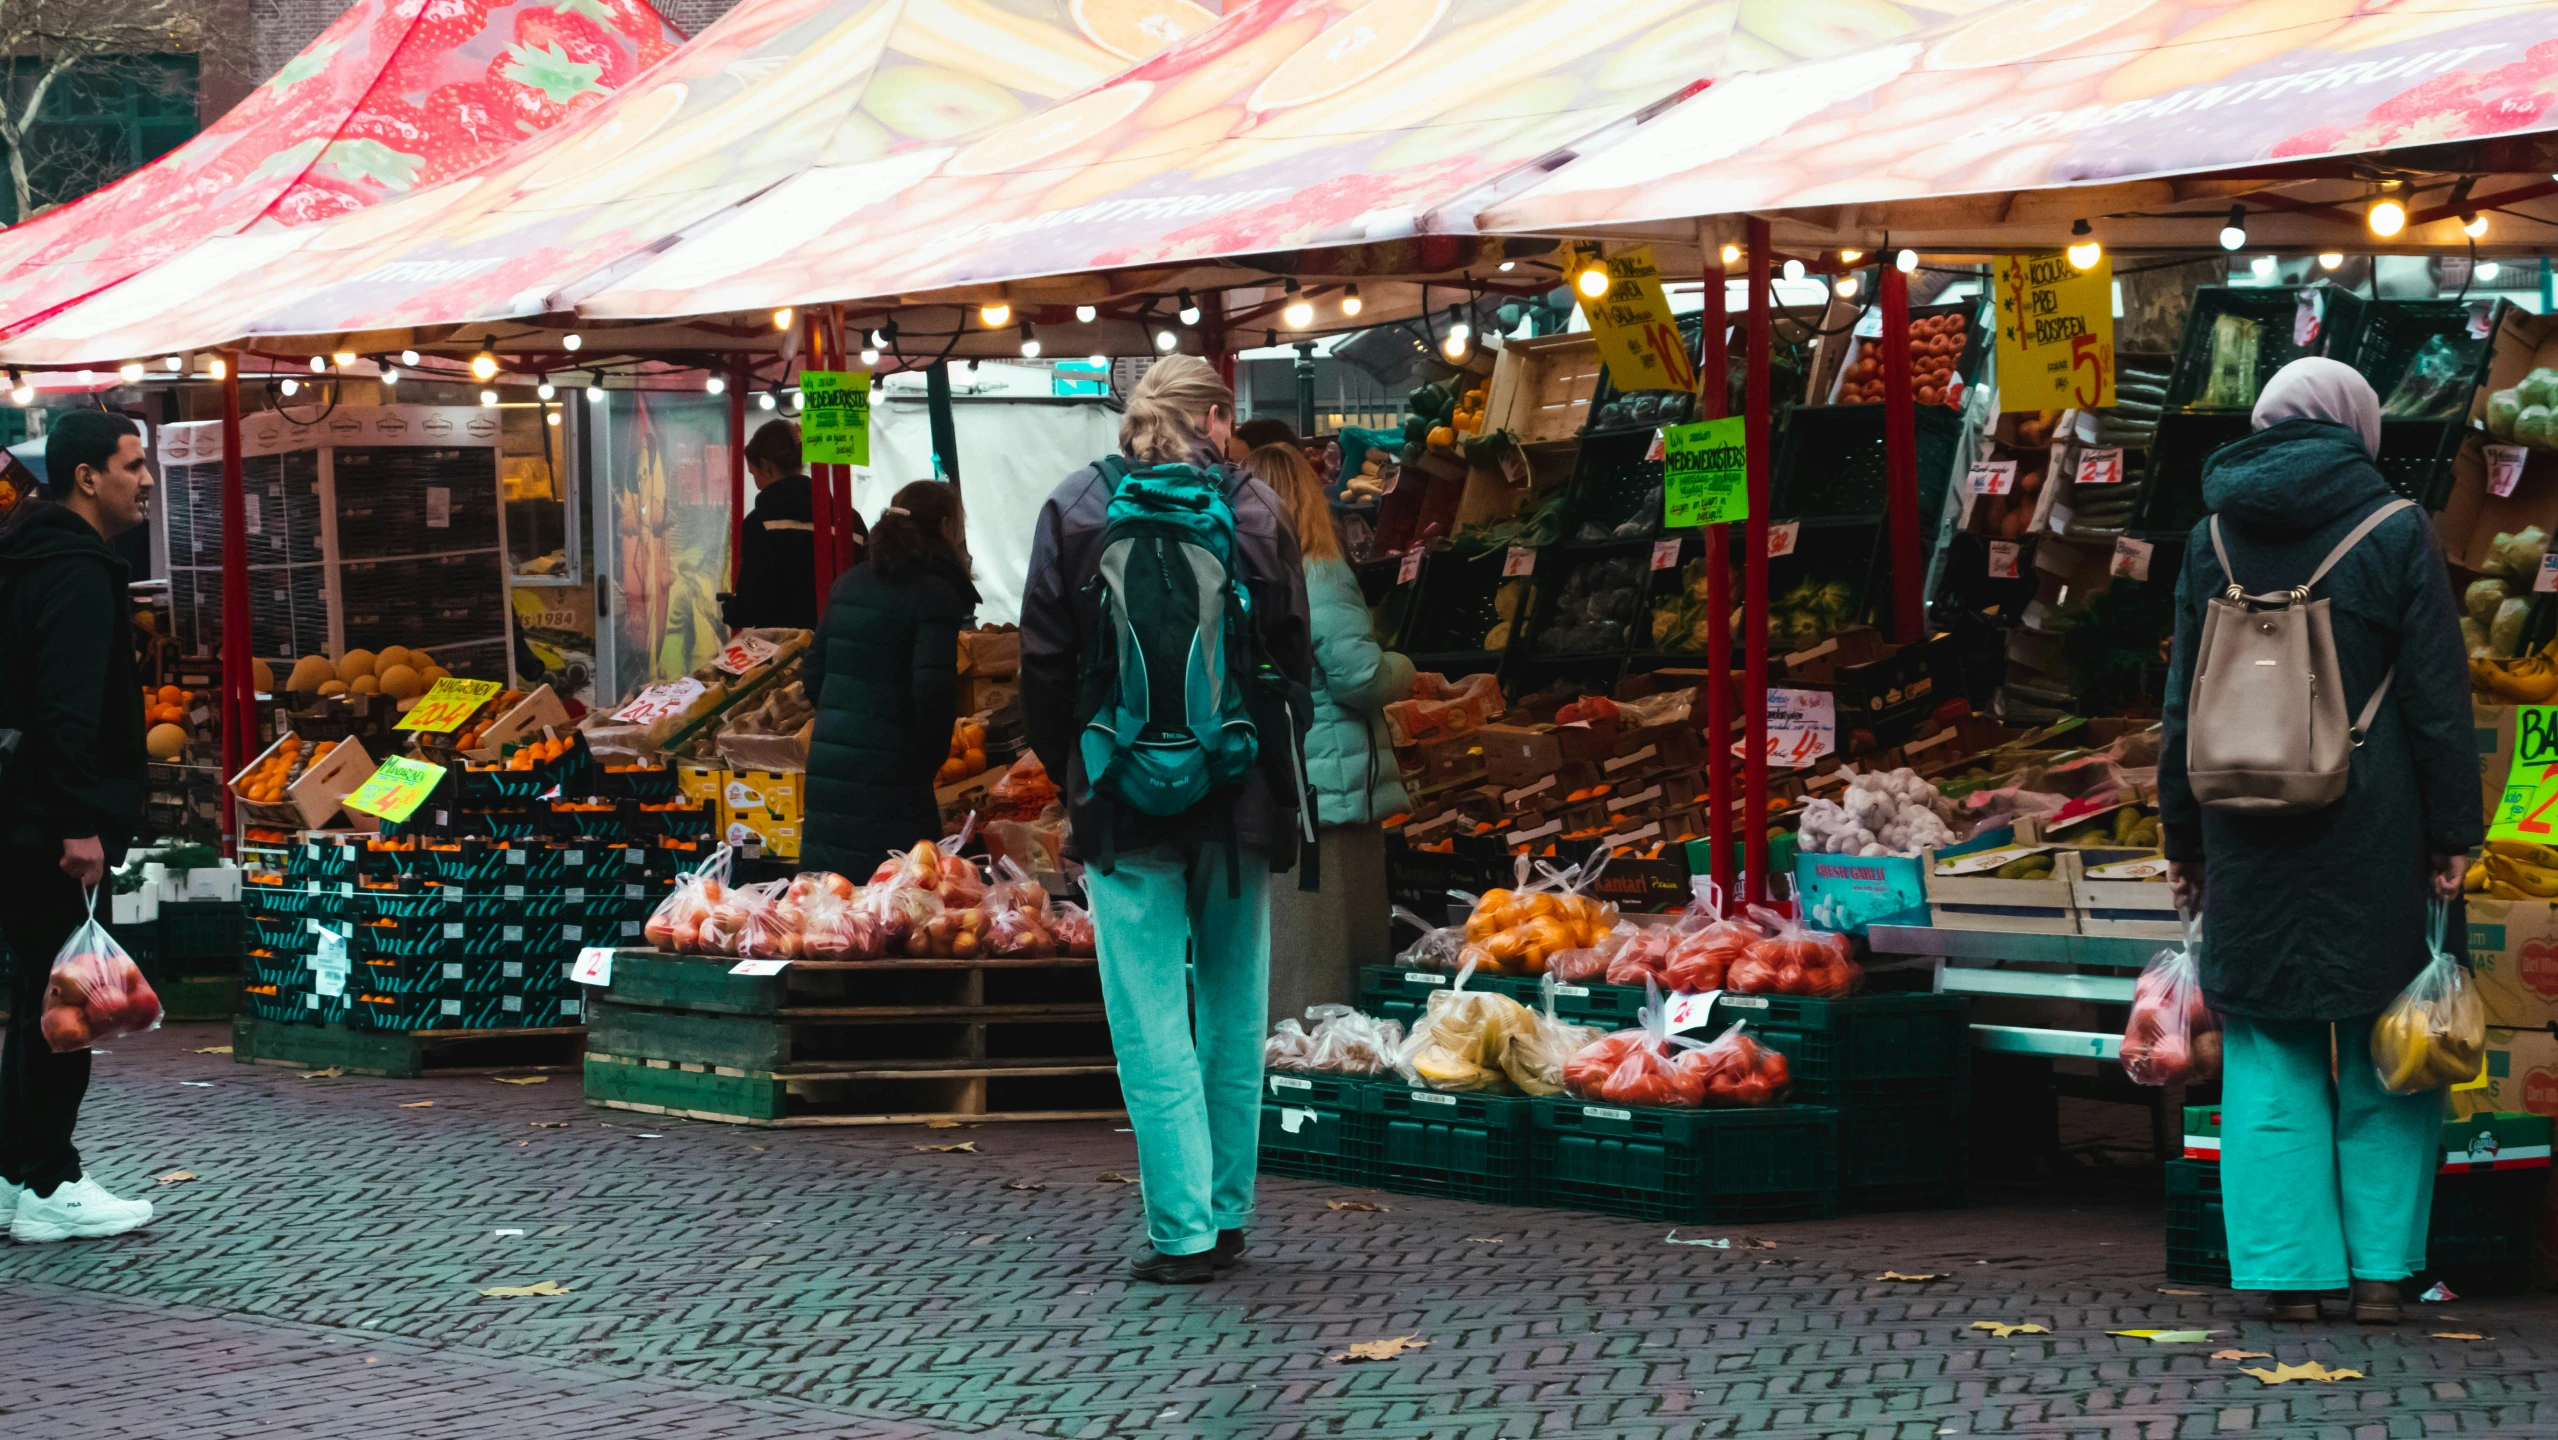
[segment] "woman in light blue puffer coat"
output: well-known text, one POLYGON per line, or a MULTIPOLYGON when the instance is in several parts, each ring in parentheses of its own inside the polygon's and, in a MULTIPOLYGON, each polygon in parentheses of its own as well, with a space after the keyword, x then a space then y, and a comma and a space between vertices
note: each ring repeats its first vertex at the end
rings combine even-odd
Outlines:
POLYGON ((1315 793, 1321 847, 1320 890, 1309 893, 1275 881, 1272 887, 1271 1018, 1299 1016, 1308 1004, 1353 1002, 1357 967, 1389 960, 1391 904, 1387 898, 1381 820, 1409 807, 1382 709, 1411 693, 1415 671, 1408 658, 1379 646, 1360 586, 1343 553, 1324 490, 1310 463, 1294 444, 1271 444, 1253 450, 1245 466, 1280 497, 1302 548, 1315 663, 1312 680, 1315 714, 1306 745, 1307 768, 1315 793))

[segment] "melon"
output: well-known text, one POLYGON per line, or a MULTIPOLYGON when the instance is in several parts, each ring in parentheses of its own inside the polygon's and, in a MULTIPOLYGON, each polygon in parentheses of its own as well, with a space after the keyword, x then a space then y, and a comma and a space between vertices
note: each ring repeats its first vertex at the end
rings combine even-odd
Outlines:
POLYGON ((274 672, 268 662, 262 659, 253 660, 253 676, 255 688, 259 693, 270 694, 275 690, 274 672))
POLYGON ((383 647, 375 656, 374 671, 377 677, 395 666, 408 665, 414 668, 415 663, 410 650, 397 644, 383 647))
POLYGON ((287 684, 287 689, 292 692, 306 692, 316 690, 325 683, 337 680, 335 669, 325 657, 314 654, 301 657, 295 664, 287 684))
POLYGON ((333 678, 317 684, 316 693, 322 697, 346 694, 349 688, 347 682, 333 678))
POLYGON ((423 693, 425 686, 417 670, 405 663, 386 665, 378 674, 379 692, 403 699, 415 697, 423 693))
POLYGON ((163 723, 153 727, 146 736, 146 749, 153 761, 174 762, 183 755, 187 741, 186 732, 177 724, 163 723))
POLYGON ((357 676, 346 684, 351 693, 364 694, 376 694, 381 692, 378 677, 368 674, 357 676))
POLYGON ((445 678, 449 678, 450 672, 443 667, 429 664, 420 674, 420 678, 424 685, 431 688, 435 682, 445 678))
POLYGON ((371 651, 359 648, 347 651, 337 663, 336 678, 350 682, 361 676, 369 676, 374 673, 376 656, 371 651))

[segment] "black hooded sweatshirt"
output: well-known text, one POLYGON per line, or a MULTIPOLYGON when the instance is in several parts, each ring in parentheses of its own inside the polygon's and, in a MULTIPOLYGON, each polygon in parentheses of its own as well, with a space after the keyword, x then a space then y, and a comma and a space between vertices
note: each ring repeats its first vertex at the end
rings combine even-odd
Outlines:
POLYGON ((23 732, 17 753, 0 768, 0 843, 50 850, 66 839, 97 836, 113 862, 120 859, 138 824, 145 765, 145 729, 134 665, 127 567, 83 516, 58 504, 30 498, 0 529, 0 728, 23 732))

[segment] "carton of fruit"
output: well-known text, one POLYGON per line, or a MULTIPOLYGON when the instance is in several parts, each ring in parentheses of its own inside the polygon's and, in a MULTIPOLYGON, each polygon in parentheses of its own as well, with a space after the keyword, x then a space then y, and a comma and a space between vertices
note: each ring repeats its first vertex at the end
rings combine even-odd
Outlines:
POLYGON ((1922 854, 1920 867, 1933 926, 1941 928, 2027 933, 2077 933, 2079 926, 2068 869, 2073 857, 2057 847, 2029 843, 1956 855, 1922 854))
MULTIPOLYGON (((294 829, 321 829, 340 812, 341 802, 369 777, 376 765, 362 745, 352 741, 322 741, 306 746, 299 737, 287 731, 229 781, 237 807, 248 823, 294 829)), ((370 816, 354 815, 352 829, 370 829, 370 816)))
POLYGON ((569 730, 571 719, 550 685, 544 683, 495 718, 479 734, 476 743, 461 752, 470 760, 484 765, 502 758, 507 747, 569 730))
POLYGON ((2074 901, 2080 912, 2080 933, 2143 939, 2177 940, 2183 938, 2183 929, 2166 876, 2166 859, 2158 851, 2134 848, 2086 848, 2064 853, 2062 864, 2070 873, 2074 901))

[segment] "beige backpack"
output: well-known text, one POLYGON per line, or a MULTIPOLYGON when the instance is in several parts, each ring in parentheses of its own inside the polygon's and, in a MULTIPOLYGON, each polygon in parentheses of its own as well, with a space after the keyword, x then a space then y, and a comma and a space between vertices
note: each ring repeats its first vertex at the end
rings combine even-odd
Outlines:
POLYGON ((2394 669, 2383 677, 2349 727, 2327 598, 2310 599, 2310 591, 2363 537, 2413 502, 2401 499, 2377 508, 2341 540, 2303 584, 2288 591, 2248 596, 2240 586, 2226 554, 2217 515, 2208 523, 2214 552, 2230 582, 2223 593, 2208 600, 2187 705, 2187 768, 2193 794, 2207 808, 2259 816, 2307 813, 2335 803, 2347 790, 2352 752, 2361 745, 2392 684, 2394 669))

